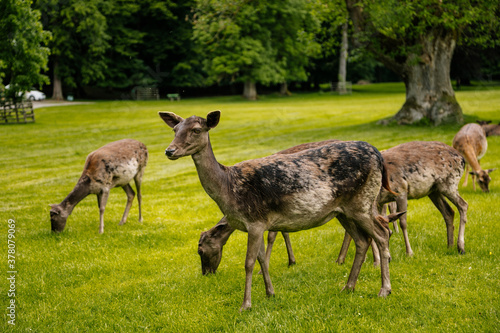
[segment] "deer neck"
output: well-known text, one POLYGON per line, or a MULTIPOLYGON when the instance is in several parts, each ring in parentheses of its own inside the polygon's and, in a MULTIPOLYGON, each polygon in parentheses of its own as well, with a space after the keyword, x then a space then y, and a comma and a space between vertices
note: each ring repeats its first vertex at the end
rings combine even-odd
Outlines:
POLYGON ((217 162, 209 140, 207 145, 200 151, 192 155, 192 157, 196 167, 200 181, 204 189, 207 193, 220 207, 224 206, 224 202, 227 196, 229 185, 229 178, 226 167, 217 162))
POLYGON ((87 175, 82 175, 75 187, 61 203, 62 208, 66 211, 69 215, 77 204, 90 194, 90 179, 87 175))
POLYGON ((481 169, 480 165, 478 161, 475 153, 472 148, 470 148, 464 151, 464 156, 466 160, 474 171, 478 173, 481 169))

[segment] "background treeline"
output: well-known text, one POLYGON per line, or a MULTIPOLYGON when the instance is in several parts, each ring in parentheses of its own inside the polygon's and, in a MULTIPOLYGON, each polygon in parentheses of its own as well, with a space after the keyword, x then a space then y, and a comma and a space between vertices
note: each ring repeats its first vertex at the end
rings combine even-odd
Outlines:
MULTIPOLYGON (((129 98, 133 88, 139 86, 154 86, 159 88, 162 98, 167 93, 177 92, 184 96, 205 95, 217 95, 280 92, 284 94, 290 91, 328 89, 328 83, 338 81, 339 59, 343 24, 349 22, 349 36, 354 32, 343 0, 285 0, 279 1, 241 0, 34 0, 31 4, 22 0, 2 0, 4 16, 13 18, 6 23, 3 44, 12 42, 11 26, 26 21, 40 22, 43 27, 38 40, 45 51, 50 50, 47 64, 38 63, 42 68, 42 79, 36 80, 48 95, 58 98, 71 94, 79 98, 129 98)), ((452 63, 451 77, 465 85, 473 79, 490 80, 500 79, 500 47, 486 43, 471 45, 459 43, 455 51, 452 63)), ((347 80, 354 82, 361 80, 373 82, 400 81, 401 77, 387 69, 359 44, 350 45, 347 66, 347 80)), ((9 83, 9 78, 24 70, 10 67, 4 70, 3 84, 9 83)))

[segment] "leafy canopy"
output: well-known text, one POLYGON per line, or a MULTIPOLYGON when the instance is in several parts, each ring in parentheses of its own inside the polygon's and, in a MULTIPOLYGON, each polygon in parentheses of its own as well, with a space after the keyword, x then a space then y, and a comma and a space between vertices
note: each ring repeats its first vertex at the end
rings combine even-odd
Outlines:
POLYGON ((308 2, 304 0, 291 0, 275 2, 264 1, 228 0, 198 0, 194 18, 194 39, 198 42, 203 53, 204 63, 204 68, 208 75, 208 83, 227 81, 246 81, 259 82, 265 84, 283 82, 288 79, 303 80, 307 79, 305 68, 309 61, 309 57, 319 52, 319 44, 314 41, 314 35, 319 28, 319 21, 308 8, 308 2))
POLYGON ((0 87, 4 86, 4 80, 10 83, 10 90, 12 97, 17 96, 17 92, 27 91, 33 86, 39 86, 49 82, 48 77, 42 73, 47 67, 49 53, 49 49, 45 46, 50 39, 51 34, 43 29, 40 19, 40 12, 36 10, 31 9, 31 2, 23 0, 1 0, 0 6, 0 87))

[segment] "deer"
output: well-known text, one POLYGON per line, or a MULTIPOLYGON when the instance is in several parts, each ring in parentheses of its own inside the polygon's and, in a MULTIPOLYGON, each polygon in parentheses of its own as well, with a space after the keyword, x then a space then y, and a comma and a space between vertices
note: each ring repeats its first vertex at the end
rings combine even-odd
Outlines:
POLYGON ((480 160, 485 154, 488 146, 485 131, 479 124, 471 123, 463 126, 454 137, 452 145, 466 159, 465 179, 463 185, 466 188, 468 181, 469 165, 473 171, 469 171, 472 176, 473 188, 474 192, 476 189, 476 184, 475 179, 477 176, 477 182, 483 192, 489 192, 489 184, 491 181, 490 173, 496 169, 491 169, 483 170, 480 165, 480 160))
POLYGON ((487 121, 477 120, 477 122, 485 131, 485 133, 486 137, 493 136, 500 136, 500 123, 498 124, 491 124, 492 121, 490 120, 487 121))
POLYGON ((275 155, 244 161, 228 167, 220 164, 215 157, 208 132, 219 124, 221 111, 208 112, 206 119, 195 115, 185 119, 171 112, 160 111, 159 115, 166 124, 174 130, 174 138, 165 151, 166 157, 173 161, 189 155, 193 159, 201 184, 207 194, 214 200, 232 228, 246 232, 248 236, 245 264, 245 288, 243 301, 240 311, 250 309, 253 271, 256 261, 260 263, 267 297, 274 296, 274 289, 270 278, 263 237, 265 231, 295 232, 321 226, 336 217, 353 238, 356 246, 356 254, 347 283, 343 289, 349 291, 354 289, 370 240, 374 239, 380 251, 382 284, 378 296, 385 297, 391 293, 389 266, 389 220, 398 218, 398 214, 388 217, 378 215, 377 200, 384 177, 384 165, 382 156, 376 148, 366 142, 358 141, 337 142, 291 154, 275 155))
MULTIPOLYGON (((224 216, 215 226, 208 230, 201 233, 198 245, 198 253, 200 256, 202 267, 202 275, 215 274, 221 261, 223 248, 230 236, 235 230, 228 223, 224 216)), ((324 141, 305 143, 278 152, 275 154, 288 154, 295 153, 302 150, 318 147, 327 144, 335 142, 339 142, 339 140, 332 139, 324 141)), ((296 264, 296 260, 293 251, 289 234, 286 232, 282 232, 286 247, 288 256, 288 267, 292 266, 296 264)), ((269 263, 273 246, 278 233, 270 231, 268 234, 266 253, 266 259, 269 263)), ((373 248, 374 253, 374 257, 380 258, 378 251, 375 245, 373 248)), ((396 213, 395 207, 390 213, 396 213)))
MULTIPOLYGON (((459 253, 464 255, 465 251, 464 237, 467 218, 468 203, 460 195, 458 189, 459 182, 464 172, 465 161, 458 151, 442 142, 432 141, 428 142, 422 141, 414 141, 399 145, 381 152, 387 167, 392 192, 382 187, 378 200, 379 210, 384 204, 396 202, 396 211, 407 211, 407 200, 419 199, 425 197, 429 197, 434 205, 440 212, 445 222, 447 231, 447 241, 448 247, 452 247, 454 242, 454 211, 446 201, 447 198, 458 209, 460 220, 457 247, 459 253)), ((404 238, 407 256, 413 256, 414 254, 409 241, 407 229, 407 214, 405 213, 398 218, 404 238)), ((344 263, 351 238, 346 232, 337 263, 344 263)), ((374 266, 378 265, 380 261, 374 248, 374 266)))
MULTIPOLYGON (((222 250, 227 241, 235 229, 230 226, 226 218, 224 216, 215 226, 208 230, 201 233, 198 245, 198 254, 200 255, 202 266, 202 275, 215 274, 222 258, 222 250)), ((289 261, 287 265, 291 266, 296 264, 296 260, 293 253, 289 233, 285 232, 281 232, 285 242, 289 261)), ((274 232, 270 231, 268 234, 268 245, 266 251, 266 259, 269 263, 273 245, 276 239, 278 232, 274 232)))
MULTIPOLYGON (((224 216, 216 225, 207 231, 202 231, 198 244, 198 253, 200 256, 202 267, 202 274, 204 275, 216 273, 222 257, 222 250, 228 239, 235 230, 228 223, 224 216)), ((340 141, 332 139, 319 142, 301 144, 278 152, 275 154, 290 154, 307 149, 321 146, 330 143, 340 141)), ((290 235, 286 232, 282 232, 282 235, 285 241, 288 257, 288 266, 296 265, 296 261, 291 244, 290 235)), ((272 248, 277 236, 277 232, 271 232, 268 233, 268 237, 266 253, 266 259, 269 263, 272 250, 272 248)))
POLYGON ((52 204, 50 212, 51 228, 53 232, 62 232, 65 227, 67 219, 76 205, 90 194, 96 194, 97 198, 100 216, 99 234, 104 233, 104 213, 110 190, 115 187, 122 187, 127 196, 127 202, 124 213, 119 225, 125 224, 135 195, 130 183, 133 178, 136 186, 139 209, 139 222, 142 222, 141 205, 142 198, 140 189, 144 170, 147 164, 148 156, 148 151, 145 145, 137 140, 129 139, 125 139, 109 143, 93 152, 87 156, 83 171, 77 183, 73 189, 62 202, 58 204, 52 204))

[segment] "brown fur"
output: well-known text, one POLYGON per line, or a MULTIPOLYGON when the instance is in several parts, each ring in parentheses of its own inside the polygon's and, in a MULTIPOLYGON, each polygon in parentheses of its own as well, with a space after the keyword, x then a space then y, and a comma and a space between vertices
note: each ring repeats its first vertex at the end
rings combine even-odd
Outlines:
POLYGON ((493 136, 500 136, 500 123, 498 124, 491 124, 491 120, 486 121, 482 121, 478 120, 477 123, 484 129, 486 137, 493 136))
POLYGON ((463 126, 455 136, 453 140, 453 147, 460 152, 467 162, 463 186, 467 186, 469 165, 472 169, 471 173, 473 184, 473 189, 476 190, 475 181, 477 175, 477 182, 482 190, 485 192, 489 192, 489 184, 492 178, 488 175, 496 169, 483 170, 480 165, 480 160, 486 153, 488 144, 487 143, 486 134, 483 128, 477 124, 471 123, 463 126))
MULTIPOLYGON (((450 200, 457 208, 460 214, 460 224, 457 245, 459 253, 465 253, 464 244, 464 235, 468 205, 459 194, 458 185, 464 171, 465 160, 455 149, 441 142, 426 142, 416 141, 399 145, 381 152, 387 167, 391 185, 395 193, 391 193, 384 189, 381 190, 378 204, 380 210, 385 203, 396 201, 398 211, 407 211, 407 200, 418 199, 428 196, 442 215, 445 221, 447 229, 447 241, 449 247, 453 246, 453 236, 454 228, 453 224, 454 212, 448 204, 445 199, 450 200)), ((400 225, 404 235, 407 255, 413 255, 407 231, 406 213, 400 217, 400 225)), ((343 263, 348 249, 344 246, 339 254, 338 263, 343 263)), ((351 241, 347 234, 345 243, 351 241)), ((376 257, 373 262, 379 263, 376 257)))
POLYGON ((274 295, 274 290, 270 278, 264 251, 263 234, 266 230, 291 232, 317 227, 336 217, 353 238, 358 249, 345 289, 353 290, 359 274, 370 239, 374 239, 381 252, 381 264, 382 286, 378 296, 388 296, 391 291, 388 260, 389 256, 388 246, 389 230, 378 223, 376 202, 382 183, 383 158, 376 148, 364 142, 352 141, 331 143, 320 147, 283 155, 277 154, 259 159, 242 162, 230 167, 219 164, 212 151, 208 131, 218 125, 221 111, 215 111, 208 114, 207 119, 195 116, 185 119, 169 112, 159 112, 160 117, 175 131, 175 138, 165 151, 168 158, 173 160, 186 156, 192 156, 202 185, 209 196, 217 203, 231 227, 248 232, 248 244, 245 265, 246 276, 244 301, 241 310, 251 308, 251 291, 253 268, 257 259, 261 265, 267 295, 274 295))
POLYGON ((126 139, 110 143, 89 154, 86 160, 83 172, 79 180, 71 193, 59 204, 53 204, 50 212, 52 231, 60 232, 64 230, 67 219, 76 205, 87 196, 90 194, 96 194, 98 198, 98 202, 100 213, 100 223, 99 232, 103 234, 104 228, 103 216, 110 189, 116 187, 122 187, 127 195, 127 204, 122 218, 120 224, 125 224, 135 194, 129 183, 134 178, 137 191, 139 206, 139 221, 142 221, 141 208, 141 197, 140 187, 143 173, 147 163, 148 157, 148 152, 146 146, 138 141, 130 139, 126 139))

